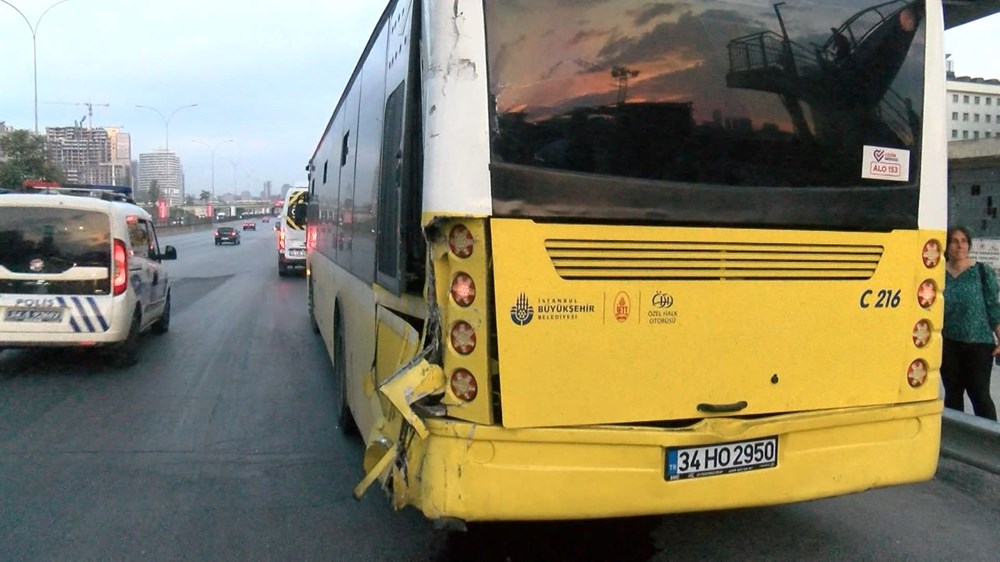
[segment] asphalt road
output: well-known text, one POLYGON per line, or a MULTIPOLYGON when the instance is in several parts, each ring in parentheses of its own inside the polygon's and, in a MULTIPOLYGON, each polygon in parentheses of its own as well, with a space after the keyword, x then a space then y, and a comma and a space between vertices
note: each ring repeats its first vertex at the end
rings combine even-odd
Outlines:
POLYGON ((415 509, 394 512, 376 485, 358 502, 350 494, 361 475, 361 442, 340 436, 335 419, 336 393, 323 343, 310 331, 303 278, 277 276, 274 232, 264 223, 260 230, 245 232, 242 245, 215 247, 210 231, 171 235, 161 241, 177 246, 180 259, 168 265, 174 282, 174 314, 169 335, 143 337, 141 362, 131 369, 117 370, 82 352, 21 351, 0 353, 0 560, 373 560, 622 561, 728 559, 757 560, 997 560, 1000 549, 1000 477, 943 459, 937 477, 930 482, 833 499, 767 508, 605 521, 473 525, 465 535, 437 533, 415 509))

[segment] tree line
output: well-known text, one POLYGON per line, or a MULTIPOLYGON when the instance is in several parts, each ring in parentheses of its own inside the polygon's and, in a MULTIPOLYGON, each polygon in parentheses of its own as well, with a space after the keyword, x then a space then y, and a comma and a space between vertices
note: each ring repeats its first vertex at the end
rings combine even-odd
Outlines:
POLYGON ((26 180, 39 180, 53 182, 65 182, 65 175, 59 166, 51 162, 45 156, 45 138, 26 130, 16 130, 0 137, 0 153, 4 158, 0 159, 0 188, 21 189, 26 180))

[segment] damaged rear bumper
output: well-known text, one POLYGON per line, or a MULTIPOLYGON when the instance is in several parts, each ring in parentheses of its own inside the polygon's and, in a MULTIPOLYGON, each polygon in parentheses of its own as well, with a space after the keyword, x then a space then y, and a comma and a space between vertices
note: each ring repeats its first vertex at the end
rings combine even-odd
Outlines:
POLYGON ((466 521, 580 519, 661 514, 780 504, 834 496, 880 487, 928 480, 936 470, 940 438, 941 401, 935 401, 888 407, 859 408, 783 415, 765 419, 747 420, 715 418, 681 429, 616 426, 510 430, 498 427, 443 420, 426 420, 427 438, 416 435, 406 450, 406 460, 395 463, 390 488, 396 506, 413 505, 431 519, 453 518, 466 521), (664 478, 667 448, 731 442, 777 435, 779 442, 778 463, 774 468, 675 481, 664 478))

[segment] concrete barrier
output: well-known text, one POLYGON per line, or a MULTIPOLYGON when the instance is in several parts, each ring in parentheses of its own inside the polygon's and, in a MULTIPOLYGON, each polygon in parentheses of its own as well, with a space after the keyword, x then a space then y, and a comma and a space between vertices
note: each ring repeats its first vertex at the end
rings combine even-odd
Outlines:
POLYGON ((943 413, 942 426, 941 456, 949 457, 1000 476, 1000 423, 945 408, 943 413))

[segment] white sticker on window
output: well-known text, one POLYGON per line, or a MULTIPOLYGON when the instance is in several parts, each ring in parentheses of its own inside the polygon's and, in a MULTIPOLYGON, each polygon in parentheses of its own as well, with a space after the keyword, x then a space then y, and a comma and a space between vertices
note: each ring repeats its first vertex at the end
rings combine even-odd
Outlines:
POLYGON ((910 151, 908 150, 864 145, 863 150, 862 171, 861 178, 887 180, 904 182, 909 181, 909 169, 910 151))

